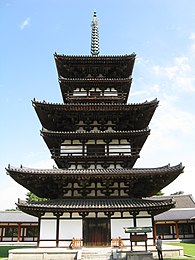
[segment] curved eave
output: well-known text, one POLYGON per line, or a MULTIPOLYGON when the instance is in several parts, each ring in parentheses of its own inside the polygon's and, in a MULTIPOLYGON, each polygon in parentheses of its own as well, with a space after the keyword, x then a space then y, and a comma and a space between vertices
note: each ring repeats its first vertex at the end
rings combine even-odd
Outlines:
POLYGON ((48 130, 43 128, 41 131, 41 135, 44 137, 61 138, 67 138, 71 139, 78 138, 84 138, 88 139, 93 138, 117 138, 121 138, 123 139, 128 138, 132 136, 138 136, 136 137, 143 136, 148 136, 150 133, 150 129, 148 128, 140 130, 124 131, 93 131, 89 132, 83 131, 72 132, 60 131, 54 131, 48 130))
POLYGON ((76 139, 83 140, 97 139, 95 140, 102 139, 133 139, 133 147, 138 147, 141 149, 150 133, 149 127, 145 129, 141 130, 129 131, 95 131, 89 132, 83 131, 73 132, 53 131, 48 130, 44 129, 41 131, 41 135, 46 143, 49 149, 58 148, 64 140, 72 140, 76 139))
POLYGON ((85 102, 89 102, 93 103, 98 102, 106 102, 127 103, 127 100, 129 95, 130 87, 131 89, 132 78, 119 78, 115 79, 101 78, 87 78, 83 79, 77 78, 66 78, 60 77, 59 80, 61 91, 63 97, 64 103, 69 102, 85 102), (81 97, 73 96, 73 91, 78 88, 80 89, 82 88, 90 90, 92 88, 114 88, 118 91, 119 95, 120 96, 104 96, 93 98, 95 97, 86 97, 88 96, 81 97), (68 91, 68 96, 67 94, 68 91))
POLYGON ((65 78, 61 76, 59 78, 59 82, 63 84, 69 84, 73 85, 77 84, 82 85, 82 84, 93 85, 97 85, 106 84, 106 86, 113 85, 117 88, 117 87, 121 85, 123 86, 127 84, 129 87, 129 85, 132 81, 132 78, 97 78, 65 78))
POLYGON ((62 93, 63 97, 64 103, 96 103, 115 103, 126 104, 128 97, 126 94, 121 97, 80 97, 70 96, 68 97, 62 93))
POLYGON ((86 62, 86 63, 90 62, 94 63, 97 62, 102 62, 106 61, 113 62, 122 61, 126 61, 130 60, 135 59, 136 55, 137 54, 133 53, 128 55, 100 55, 96 56, 88 55, 66 55, 55 53, 54 52, 54 57, 56 61, 60 61, 75 62, 86 62))
POLYGON ((136 197, 149 197, 154 195, 173 181, 183 172, 184 167, 180 164, 172 167, 168 166, 158 168, 138 169, 116 169, 82 170, 56 169, 44 170, 38 169, 22 168, 18 168, 10 167, 6 169, 8 174, 17 182, 40 197, 53 198, 59 198, 63 194, 62 190, 59 190, 59 187, 63 187, 63 182, 67 183, 84 181, 99 182, 107 180, 117 182, 128 182, 126 188, 131 190, 131 196, 136 197))
POLYGON ((180 174, 184 171, 184 167, 181 162, 180 164, 173 166, 168 165, 170 164, 161 167, 151 168, 143 168, 121 169, 76 169, 78 170, 70 169, 60 169, 56 168, 50 169, 41 169, 22 167, 24 166, 18 167, 11 166, 9 165, 6 169, 7 173, 11 176, 13 177, 13 176, 18 174, 33 175, 33 176, 38 175, 49 175, 53 176, 60 175, 70 176, 74 177, 76 175, 91 175, 96 175, 100 176, 111 175, 117 174, 115 175, 119 177, 122 174, 128 175, 131 174, 135 175, 139 174, 143 175, 152 174, 174 173, 176 172, 180 174))
POLYGON ((74 213, 79 212, 77 213, 103 212, 113 214, 116 212, 130 212, 131 215, 135 212, 148 211, 149 214, 154 215, 159 214, 170 209, 174 207, 175 202, 172 200, 155 200, 157 201, 146 199, 128 199, 130 198, 124 199, 113 198, 111 199, 71 199, 51 200, 40 202, 24 202, 20 201, 16 204, 19 208, 19 209, 28 214, 36 216, 40 216, 45 214, 47 212, 51 212, 55 213, 57 212, 62 213, 66 212, 70 213, 74 213))
POLYGON ((93 103, 86 103, 80 104, 74 103, 68 104, 54 103, 50 103, 45 101, 41 102, 34 99, 33 101, 32 99, 32 105, 37 109, 39 108, 45 110, 56 110, 63 111, 61 110, 74 111, 87 111, 85 110, 92 111, 113 111, 111 112, 118 111, 126 111, 133 110, 133 111, 152 107, 156 108, 158 106, 159 100, 155 99, 151 101, 150 102, 146 101, 142 103, 122 104, 115 103, 115 104, 93 103))
POLYGON ((53 104, 44 102, 32 101, 34 107, 43 127, 50 130, 63 130, 65 131, 70 130, 74 130, 74 119, 79 120, 83 120, 86 114, 92 118, 97 117, 100 119, 103 117, 116 119, 117 118, 123 121, 119 122, 119 127, 124 127, 121 123, 125 121, 125 127, 127 128, 132 127, 135 129, 142 129, 147 127, 158 105, 158 101, 156 99, 150 102, 146 102, 139 104, 124 104, 114 103, 110 104, 106 103, 79 103, 53 104), (128 126, 128 121, 131 120, 130 126, 128 126))
POLYGON ((78 77, 85 78, 87 77, 89 73, 89 69, 93 71, 91 75, 97 77, 97 75, 93 75, 93 72, 96 74, 97 68, 98 66, 99 74, 104 74, 104 76, 111 77, 111 78, 116 77, 116 78, 121 77, 127 77, 131 76, 133 69, 135 61, 135 54, 128 55, 122 56, 68 56, 55 54, 54 56, 58 73, 59 76, 68 77, 78 77), (107 69, 106 73, 104 69, 105 68, 107 69))

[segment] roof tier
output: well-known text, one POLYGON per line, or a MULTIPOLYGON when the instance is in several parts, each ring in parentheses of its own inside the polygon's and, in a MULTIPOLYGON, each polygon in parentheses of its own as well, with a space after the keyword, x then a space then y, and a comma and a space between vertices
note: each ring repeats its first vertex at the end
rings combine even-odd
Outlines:
POLYGON ((126 103, 128 98, 129 93, 132 81, 132 78, 111 78, 113 79, 107 78, 87 78, 83 79, 77 78, 66 78, 60 77, 59 80, 62 95, 64 103, 70 102, 74 103, 75 102, 97 102, 126 103), (93 89, 97 92, 92 92, 93 89), (99 93, 99 96, 94 94, 99 93))
POLYGON ((135 149, 129 152, 126 149, 126 152, 113 152, 111 156, 110 154, 106 155, 105 151, 101 153, 101 149, 100 147, 99 152, 94 152, 89 155, 85 150, 84 154, 81 152, 75 152, 75 154, 72 150, 71 152, 67 154, 67 152, 63 150, 63 151, 58 150, 60 149, 52 149, 51 151, 52 155, 51 158, 55 160, 57 166, 62 169, 66 169, 71 168, 72 165, 78 165, 84 169, 88 169, 92 165, 97 165, 94 167, 98 168, 97 164, 98 165, 105 169, 109 167, 111 165, 117 165, 123 168, 128 168, 128 169, 132 168, 135 164, 138 158, 140 158, 139 151, 138 149, 135 149))
MULTIPOLYGON (((102 140, 107 144, 111 142, 116 139, 120 140, 125 138, 131 145, 131 152, 128 148, 122 153, 115 153, 115 155, 123 156, 127 155, 128 156, 127 160, 129 161, 129 157, 131 154, 133 158, 132 162, 135 163, 135 159, 139 157, 139 154, 151 130, 147 129, 134 131, 94 131, 88 132, 84 131, 72 132, 63 132, 51 131, 44 129, 40 132, 51 153, 53 158, 60 169, 60 163, 58 158, 64 154, 65 156, 65 160, 69 165, 74 156, 75 160, 77 156, 80 161, 81 157, 84 157, 84 161, 92 158, 93 157, 88 158, 89 155, 85 151, 85 154, 82 150, 79 152, 75 150, 76 154, 72 152, 73 153, 68 152, 68 155, 65 150, 62 154, 61 146, 63 142, 76 140, 80 141, 80 144, 84 144, 91 140, 102 140), (68 157, 70 154, 70 158, 68 157)), ((102 159, 101 149, 98 155, 98 151, 96 151, 96 155, 94 155, 96 162, 100 155, 101 160, 103 159, 105 162, 111 159, 110 154, 105 153, 102 159)), ((123 165, 124 160, 120 161, 123 165)))
POLYGON ((112 78, 126 78, 131 77, 134 65, 136 55, 133 53, 129 55, 113 56, 72 56, 60 55, 55 52, 54 56, 56 64, 59 77, 70 78, 91 78, 89 77, 95 78, 99 77, 112 78))
POLYGON ((110 121, 115 124, 115 130, 123 131, 126 130, 140 130, 148 127, 150 121, 158 105, 158 101, 156 99, 150 102, 146 102, 139 104, 107 104, 103 103, 97 104, 86 103, 77 104, 79 103, 69 104, 56 104, 41 102, 34 100, 32 102, 41 123, 43 127, 49 130, 58 131, 77 131, 79 122, 83 121, 86 125, 90 125, 92 122, 97 121, 101 125, 106 125, 110 121))
POLYGON ((119 212, 123 213, 124 212, 130 212, 130 214, 138 214, 142 211, 146 211, 150 214, 155 215, 163 212, 168 210, 174 206, 174 201, 168 200, 156 201, 147 199, 113 198, 108 199, 60 199, 38 202, 29 202, 19 201, 17 204, 18 208, 24 212, 36 216, 40 216, 47 212, 51 212, 55 214, 55 216, 58 212, 60 216, 61 215, 66 212, 67 213, 78 213, 83 217, 87 216, 91 211, 96 213, 103 212, 107 216, 111 216, 115 214, 113 213, 119 212))
POLYGON ((90 197, 102 197, 100 198, 118 197, 139 198, 152 196, 176 179, 183 171, 184 167, 180 164, 172 167, 168 165, 163 167, 155 168, 114 169, 95 169, 93 170, 89 169, 85 170, 57 169, 56 168, 47 170, 43 169, 20 168, 10 167, 10 166, 6 169, 8 174, 17 182, 38 196, 41 197, 53 199, 69 197, 77 197, 80 199, 90 197))

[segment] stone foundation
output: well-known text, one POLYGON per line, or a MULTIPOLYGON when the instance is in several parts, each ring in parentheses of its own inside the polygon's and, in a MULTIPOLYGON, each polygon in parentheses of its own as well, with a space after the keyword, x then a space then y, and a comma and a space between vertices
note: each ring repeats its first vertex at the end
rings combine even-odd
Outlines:
POLYGON ((36 248, 32 249, 28 248, 24 249, 25 248, 21 249, 15 249, 9 250, 9 256, 8 260, 51 260, 61 260, 59 259, 73 260, 77 259, 77 257, 78 251, 74 250, 68 250, 56 248, 36 248))
MULTIPOLYGON (((81 248, 76 250, 71 250, 67 248, 25 248, 15 249, 9 250, 9 256, 8 260, 65 260, 101 260, 144 260, 158 259, 157 252, 154 246, 153 247, 149 247, 149 251, 143 251, 144 247, 136 247, 137 251, 132 251, 128 248, 114 248, 108 247, 104 248, 81 248)), ((176 257, 175 258, 183 256, 183 247, 177 246, 163 245, 163 256, 166 258, 176 257)))
POLYGON ((152 252, 148 252, 148 251, 146 252, 130 252, 126 254, 126 259, 129 260, 153 260, 153 256, 152 252))

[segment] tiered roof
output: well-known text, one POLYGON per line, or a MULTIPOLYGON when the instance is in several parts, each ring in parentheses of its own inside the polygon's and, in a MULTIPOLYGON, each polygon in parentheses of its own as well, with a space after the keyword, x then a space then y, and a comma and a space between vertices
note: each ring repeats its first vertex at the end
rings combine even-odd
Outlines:
POLYGON ((71 214, 75 212, 80 212, 80 215, 84 217, 88 215, 91 212, 98 214, 100 212, 104 212, 106 215, 111 216, 116 212, 130 212, 132 215, 138 212, 143 211, 147 211, 151 213, 149 214, 155 215, 170 209, 170 208, 174 207, 174 203, 172 200, 162 201, 157 200, 157 201, 146 199, 117 198, 107 199, 102 199, 96 198, 98 199, 69 199, 63 200, 59 199, 47 201, 39 202, 34 202, 18 201, 17 206, 24 212, 35 216, 39 216, 44 215, 45 212, 55 212, 61 215, 65 212, 71 214))
POLYGON ((150 121, 159 103, 157 99, 149 102, 147 101, 143 103, 139 104, 116 104, 94 103, 74 103, 58 104, 48 103, 44 101, 42 102, 35 100, 31 101, 34 107, 43 127, 49 130, 58 131, 76 131, 76 125, 79 121, 87 119, 99 121, 107 121, 111 120, 117 122, 117 130, 141 130, 148 127, 150 121))
POLYGON ((141 199, 155 194, 170 183, 182 173, 184 167, 180 164, 172 167, 168 166, 157 168, 137 169, 133 167, 150 132, 148 126, 158 105, 158 99, 137 104, 127 104, 128 95, 130 90, 132 79, 132 73, 136 57, 135 52, 129 55, 105 56, 99 56, 99 40, 96 13, 94 16, 92 26, 92 56, 74 56, 54 54, 62 96, 64 103, 60 104, 41 102, 34 99, 32 103, 43 127, 41 133, 59 169, 42 170, 36 169, 7 167, 7 172, 16 181, 37 195, 51 199, 50 201, 32 203, 26 202, 19 202, 17 206, 25 212, 37 216, 46 212, 78 212, 83 215, 89 212, 103 212, 108 215, 114 212, 132 212, 136 213, 142 210, 148 211, 153 215, 173 207, 173 201, 157 201, 141 199), (95 146, 102 145, 104 150, 102 154, 91 153, 86 144, 88 140, 95 146), (79 155, 75 155, 72 147, 79 146, 79 155), (123 154, 123 152, 128 144, 128 154, 123 154), (116 146, 109 154, 110 146, 116 146), (123 151, 118 151, 118 145, 123 151), (91 166, 96 168, 94 170, 90 169, 91 166))
MULTIPOLYGON (((184 168, 181 164, 170 167, 170 165, 157 168, 144 168, 122 169, 103 169, 89 170, 91 169, 83 170, 59 169, 43 169, 19 168, 11 167, 7 168, 7 171, 11 177, 21 185, 37 194, 38 196, 51 199, 72 197, 73 193, 66 194, 67 191, 66 186, 71 184, 77 183, 81 186, 77 188, 78 194, 73 197, 80 197, 79 193, 85 198, 87 195, 86 189, 88 189, 88 193, 95 188, 90 188, 90 183, 100 182, 106 190, 107 181, 109 181, 109 189, 115 190, 115 197, 116 195, 116 191, 119 191, 120 187, 115 187, 113 183, 123 183, 121 190, 128 192, 129 197, 140 198, 154 195, 169 184, 182 173, 184 168), (87 182, 87 186, 83 185, 87 182)), ((127 195, 121 193, 120 197, 127 196, 127 195)), ((105 192, 104 197, 108 197, 105 192)))
POLYGON ((102 78, 104 77, 98 78, 63 78, 61 75, 59 78, 59 82, 63 99, 64 103, 70 102, 74 103, 75 102, 84 102, 82 101, 90 102, 94 103, 98 101, 100 102, 121 103, 126 103, 128 98, 129 93, 132 81, 132 79, 128 77, 129 78, 102 78), (88 91, 93 88, 105 89, 105 85, 107 89, 112 88, 117 88, 119 95, 117 96, 104 96, 102 99, 102 96, 94 96, 90 97, 76 96, 73 95, 73 91, 77 89, 84 89, 88 91))

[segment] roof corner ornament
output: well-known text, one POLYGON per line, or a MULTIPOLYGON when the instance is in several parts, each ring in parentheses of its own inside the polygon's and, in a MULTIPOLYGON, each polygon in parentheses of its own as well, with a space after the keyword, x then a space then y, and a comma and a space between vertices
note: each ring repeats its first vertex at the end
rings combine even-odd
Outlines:
POLYGON ((99 35, 98 24, 98 20, 96 15, 96 11, 94 11, 93 18, 91 25, 92 26, 91 41, 91 55, 94 56, 98 56, 99 52, 99 35))

